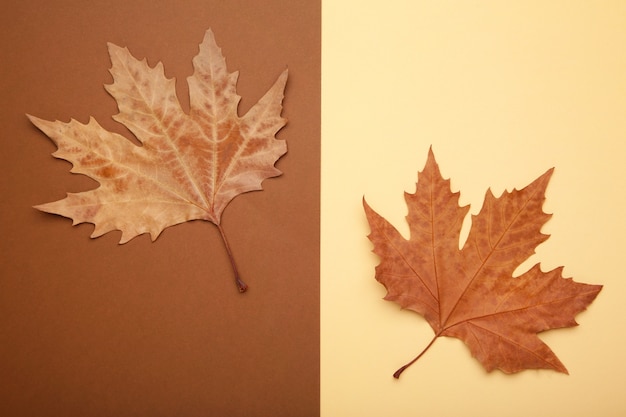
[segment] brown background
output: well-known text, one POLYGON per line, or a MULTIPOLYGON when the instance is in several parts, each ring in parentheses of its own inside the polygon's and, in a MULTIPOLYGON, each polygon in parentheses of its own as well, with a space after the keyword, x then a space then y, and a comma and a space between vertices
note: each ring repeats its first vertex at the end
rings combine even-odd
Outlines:
POLYGON ((13 416, 262 416, 310 416, 319 415, 319 175, 320 129, 320 1, 293 1, 28 1, 5 6, 0 20, 1 174, 0 179, 0 415, 13 416), (51 157, 55 145, 26 120, 25 112, 49 120, 74 118, 85 123, 91 115, 107 129, 128 135, 128 131, 110 118, 118 109, 102 85, 112 83, 106 42, 128 47, 136 58, 146 57, 151 66, 162 60, 167 77, 175 77, 182 106, 188 108, 186 77, 192 73, 191 62, 207 28, 213 30, 231 71, 239 70, 240 115, 265 93, 286 66, 290 69, 283 114, 290 121, 277 137, 288 140, 288 154, 276 163, 285 175, 264 182, 264 191, 238 196, 227 208, 222 219, 244 279, 251 286, 248 294, 238 294, 217 229, 209 222, 194 221, 166 229, 154 244, 146 234, 118 246, 119 231, 91 240, 92 225, 71 226, 71 220, 35 211, 30 206, 63 198, 67 191, 82 191, 98 186, 91 179, 69 173, 69 163, 51 157))

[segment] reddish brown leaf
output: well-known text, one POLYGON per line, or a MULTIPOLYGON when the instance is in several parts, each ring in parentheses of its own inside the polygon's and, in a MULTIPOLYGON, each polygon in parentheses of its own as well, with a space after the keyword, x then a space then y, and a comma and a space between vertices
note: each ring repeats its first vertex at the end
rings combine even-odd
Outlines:
POLYGON ((507 373, 534 368, 545 368, 567 373, 565 367, 547 345, 538 338, 537 333, 551 329, 578 325, 574 318, 594 300, 603 286, 578 283, 562 277, 560 268, 543 273, 538 264, 517 278, 512 276, 515 269, 535 251, 536 246, 549 237, 540 232, 542 226, 551 216, 542 211, 546 188, 553 170, 549 170, 525 188, 504 193, 497 198, 488 190, 480 214, 472 216, 472 226, 467 240, 462 249, 458 250, 461 225, 470 207, 458 205, 459 193, 451 193, 449 180, 443 180, 431 149, 425 168, 419 175, 415 194, 404 193, 409 212, 407 218, 410 228, 410 239, 406 239, 388 222, 363 201, 371 232, 369 236, 381 261, 376 268, 376 279, 388 289, 385 299, 423 315, 435 332, 433 340, 417 357, 394 374, 396 378, 428 349, 439 336, 451 336, 463 340, 472 353, 488 371, 498 368, 507 373))
POLYGON ((123 136, 106 131, 92 118, 86 125, 73 120, 68 123, 46 121, 29 115, 30 120, 55 142, 58 149, 53 155, 73 163, 72 172, 86 175, 101 183, 98 188, 86 192, 70 193, 63 200, 36 206, 40 210, 72 218, 75 224, 89 222, 95 225, 92 237, 97 237, 113 230, 122 231, 121 244, 143 233, 149 233, 153 241, 167 227, 195 219, 208 220, 217 225, 230 256, 240 290, 245 291, 246 287, 239 277, 220 222, 222 213, 231 200, 241 193, 262 189, 261 183, 264 179, 281 175, 273 165, 287 150, 285 141, 276 139, 275 135, 287 122, 281 117, 283 93, 287 79, 286 69, 267 93, 241 118, 237 112, 240 97, 236 92, 237 73, 228 73, 225 60, 209 29, 193 62, 194 72, 188 79, 190 98, 190 114, 183 113, 177 98, 174 79, 166 79, 161 62, 152 68, 132 56, 127 49, 108 44, 114 83, 105 87, 118 103, 119 113, 113 118, 127 127, 143 145, 137 146, 123 136))

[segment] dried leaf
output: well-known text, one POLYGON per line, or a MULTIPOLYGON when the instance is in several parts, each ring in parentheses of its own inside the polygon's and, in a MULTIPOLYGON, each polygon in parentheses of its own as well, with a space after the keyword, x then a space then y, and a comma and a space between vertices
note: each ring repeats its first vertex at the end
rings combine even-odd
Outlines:
POLYGON ((281 117, 283 93, 287 79, 287 69, 283 72, 267 93, 241 118, 237 112, 240 97, 236 92, 237 73, 228 73, 225 60, 209 29, 193 62, 194 72, 188 79, 191 112, 187 115, 181 108, 176 95, 175 80, 166 78, 160 62, 153 68, 133 57, 127 49, 108 44, 114 83, 105 87, 118 103, 119 113, 113 118, 127 127, 143 145, 138 147, 125 137, 105 130, 92 117, 86 125, 73 120, 68 123, 47 121, 28 115, 35 125, 53 140, 59 149, 52 155, 70 161, 73 165, 72 172, 86 175, 101 183, 98 188, 86 192, 70 193, 62 200, 36 206, 39 210, 72 218, 75 224, 87 222, 95 224, 92 238, 116 229, 122 231, 121 244, 143 233, 149 233, 153 241, 167 227, 194 219, 209 220, 218 226, 232 262, 239 288, 243 292, 247 288, 239 278, 220 222, 222 213, 231 200, 241 193, 262 189, 262 180, 282 174, 273 164, 287 151, 285 141, 276 139, 275 135, 287 122, 281 117))
POLYGON ((497 198, 488 190, 480 214, 472 216, 472 226, 467 240, 462 249, 458 250, 461 225, 470 207, 459 207, 459 193, 451 193, 449 180, 443 180, 431 149, 424 171, 419 172, 416 193, 404 195, 409 210, 407 218, 410 228, 410 239, 406 239, 388 222, 363 201, 371 232, 369 236, 381 261, 376 268, 376 279, 388 289, 385 299, 423 315, 434 331, 435 337, 418 356, 394 374, 396 378, 422 355, 441 336, 457 337, 463 341, 488 372, 497 368, 509 374, 530 368, 545 368, 567 373, 565 367, 547 345, 540 340, 536 333, 551 329, 578 325, 574 318, 594 300, 603 286, 578 283, 562 277, 562 267, 544 273, 537 264, 517 278, 513 278, 513 271, 535 251, 536 246, 549 237, 539 231, 551 216, 542 211, 546 187, 553 171, 549 170, 525 188, 504 193, 497 198))

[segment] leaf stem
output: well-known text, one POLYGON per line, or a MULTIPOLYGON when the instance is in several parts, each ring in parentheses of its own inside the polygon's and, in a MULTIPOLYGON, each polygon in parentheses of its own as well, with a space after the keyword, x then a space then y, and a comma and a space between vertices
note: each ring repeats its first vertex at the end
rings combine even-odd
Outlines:
POLYGON ((408 363, 397 370, 393 375, 394 378, 398 379, 404 370, 406 369, 414 363, 422 356, 423 356, 434 343, 435 341, 439 336, 437 333, 434 337, 426 347, 412 360, 408 363))
POLYGON ((229 258, 234 274, 236 284, 239 292, 243 293, 248 289, 248 285, 244 281, 240 279, 239 273, 235 262, 234 257, 227 239, 224 231, 220 223, 216 225, 219 231, 221 236, 229 258))

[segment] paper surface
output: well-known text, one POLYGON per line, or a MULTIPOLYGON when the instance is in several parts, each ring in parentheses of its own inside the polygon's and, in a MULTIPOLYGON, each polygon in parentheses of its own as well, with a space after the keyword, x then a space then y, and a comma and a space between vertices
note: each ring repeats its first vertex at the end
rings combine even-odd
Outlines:
POLYGON ((623 358, 626 285, 624 212, 626 109, 626 6, 620 1, 495 2, 324 1, 323 8, 323 166, 319 166, 319 4, 315 2, 108 2, 87 7, 80 1, 46 2, 32 0, 14 4, 2 16, 2 144, 0 274, 0 394, 6 415, 84 415, 103 413, 123 415, 185 414, 257 415, 392 416, 436 415, 527 416, 622 416, 626 411, 621 390, 626 382, 626 362, 623 358), (272 189, 233 201, 223 221, 240 230, 232 243, 254 268, 244 274, 258 290, 274 294, 269 298, 243 299, 223 275, 231 273, 213 224, 198 221, 168 229, 153 245, 147 236, 121 247, 114 233, 90 241, 91 226, 70 227, 71 221, 39 213, 30 206, 95 186, 91 181, 68 173, 68 165, 49 156, 55 147, 25 119, 26 111, 47 118, 86 120, 91 114, 110 128, 124 130, 109 118, 118 111, 101 84, 110 82, 106 41, 126 46, 152 64, 163 60, 168 76, 175 76, 183 107, 187 105, 184 78, 193 71, 189 59, 197 53, 198 38, 209 26, 216 32, 230 68, 240 70, 241 113, 268 88, 277 71, 289 66, 290 78, 285 101, 289 152, 278 165, 286 175, 266 185, 272 189), (361 203, 363 195, 395 225, 405 224, 402 191, 411 191, 432 143, 443 174, 461 194, 462 203, 478 211, 487 186, 495 192, 521 186, 555 166, 544 210, 555 214, 543 230, 551 235, 533 258, 549 269, 565 264, 564 275, 606 286, 589 310, 579 316, 580 327, 546 333, 542 337, 568 366, 571 376, 533 370, 516 375, 486 374, 459 340, 442 339, 398 382, 390 375, 432 337, 432 330, 418 317, 382 300, 384 289, 374 279, 375 257, 366 236, 369 231, 361 203), (322 175, 322 243, 318 239, 319 171, 322 175), (278 264, 266 256, 267 251, 289 261, 278 264), (250 230, 263 238, 260 252, 250 230), (277 230, 276 221, 291 222, 277 230))
POLYGON ((0 275, 0 415, 13 416, 153 416, 157 415, 206 416, 319 416, 319 255, 320 3, 313 1, 184 1, 115 1, 99 2, 30 0, 12 5, 0 16, 2 61, 0 81, 2 140, 0 275), (147 234, 120 246, 118 230, 91 240, 92 224, 72 225, 69 219, 38 212, 31 206, 65 197, 65 193, 91 189, 98 185, 85 177, 68 173, 71 165, 50 156, 56 147, 26 119, 26 112, 50 120, 87 122, 91 115, 106 129, 132 137, 112 116, 117 113, 116 103, 102 85, 112 83, 107 41, 129 49, 139 60, 145 57, 151 66, 162 60, 167 77, 174 77, 182 108, 190 108, 186 80, 193 72, 192 61, 208 28, 212 28, 230 71, 239 71, 237 89, 242 98, 238 114, 243 114, 266 92, 287 67, 292 74, 286 88, 283 114, 290 122, 277 136, 288 141, 289 153, 276 165, 285 175, 265 182, 263 191, 235 197, 222 218, 243 279, 251 286, 249 292, 241 295, 233 283, 233 274, 216 226, 209 222, 193 221, 166 229, 153 244, 147 234))
POLYGON ((322 285, 322 417, 351 415, 404 417, 420 415, 449 416, 621 416, 626 412, 622 389, 626 382, 624 298, 626 294, 625 242, 626 136, 626 6, 625 2, 421 1, 356 2, 348 0, 323 4, 322 285), (478 213, 488 186, 498 195, 506 188, 522 187, 551 167, 555 168, 543 208, 554 215, 542 230, 551 236, 525 266, 540 262, 545 271, 563 265, 565 277, 606 286, 591 307, 577 317, 580 327, 551 331, 541 336, 569 368, 570 377, 547 371, 526 371, 513 376, 486 372, 458 339, 442 338, 397 381, 391 373, 416 355, 434 336, 428 324, 417 315, 382 299, 386 291, 374 278, 374 268, 378 261, 366 236, 370 231, 361 205, 362 197, 408 237, 403 191, 412 192, 431 143, 442 173, 461 194, 461 204, 472 204, 472 214, 478 213))

